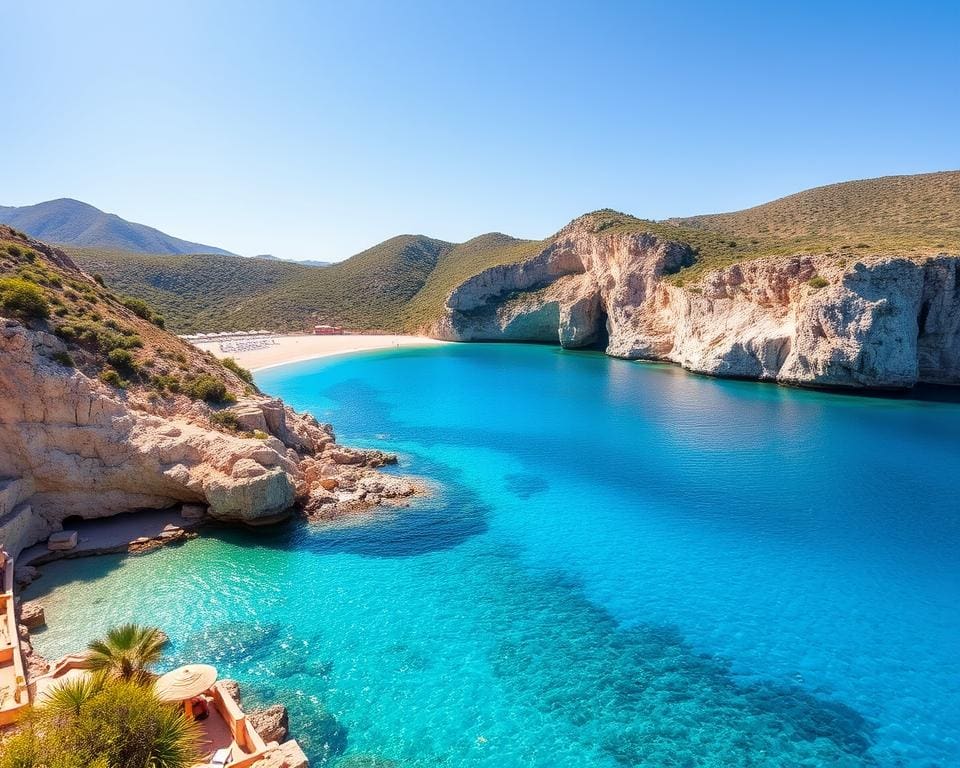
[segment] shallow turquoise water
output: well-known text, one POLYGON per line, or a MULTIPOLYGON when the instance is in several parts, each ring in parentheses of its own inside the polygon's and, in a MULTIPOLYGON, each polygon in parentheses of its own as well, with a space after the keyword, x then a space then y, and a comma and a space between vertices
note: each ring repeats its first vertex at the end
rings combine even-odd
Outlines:
POLYGON ((49 628, 36 642, 47 656, 64 654, 119 620, 154 621, 174 639, 168 664, 202 659, 253 685, 253 697, 290 703, 297 734, 318 764, 347 765, 350 755, 375 754, 412 767, 755 766, 960 766, 960 404, 846 396, 695 377, 678 370, 535 346, 462 345, 326 359, 265 371, 257 377, 262 388, 337 425, 341 441, 400 452, 403 472, 421 473, 443 484, 439 495, 371 529, 321 533, 300 525, 250 534, 230 530, 142 558, 100 558, 49 567, 30 594, 46 594, 49 628))

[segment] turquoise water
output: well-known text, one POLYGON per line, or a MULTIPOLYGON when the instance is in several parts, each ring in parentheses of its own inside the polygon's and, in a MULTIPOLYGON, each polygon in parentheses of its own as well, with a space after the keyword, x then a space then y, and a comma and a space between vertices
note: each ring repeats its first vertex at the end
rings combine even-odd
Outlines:
POLYGON ((331 358, 266 371, 257 376, 260 387, 336 425, 341 441, 399 452, 402 470, 439 481, 438 495, 371 528, 322 533, 302 524, 253 533, 229 530, 145 557, 93 559, 49 566, 30 594, 46 594, 48 624, 36 643, 49 657, 64 653, 121 620, 152 621, 164 627, 174 640, 168 664, 202 659, 249 684, 249 701, 280 699, 289 704, 297 734, 317 764, 350 766, 350 756, 376 755, 402 766, 581 768, 595 766, 960 766, 960 405, 949 402, 854 397, 695 377, 676 369, 533 346, 459 345, 331 358))

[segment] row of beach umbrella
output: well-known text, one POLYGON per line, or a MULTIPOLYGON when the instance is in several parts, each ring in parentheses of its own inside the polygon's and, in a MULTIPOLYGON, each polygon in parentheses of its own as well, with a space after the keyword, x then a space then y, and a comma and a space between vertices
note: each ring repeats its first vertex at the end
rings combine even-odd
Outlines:
POLYGON ((272 335, 274 332, 267 330, 250 330, 248 331, 241 331, 210 333, 202 333, 182 335, 179 337, 188 340, 218 339, 222 338, 233 337, 259 336, 264 335, 272 335))

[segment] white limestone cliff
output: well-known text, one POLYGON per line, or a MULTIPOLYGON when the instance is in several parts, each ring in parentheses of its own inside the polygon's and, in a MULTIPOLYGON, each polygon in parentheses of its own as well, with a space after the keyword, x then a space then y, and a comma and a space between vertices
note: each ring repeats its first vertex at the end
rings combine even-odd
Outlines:
POLYGON ((519 264, 493 267, 465 281, 447 297, 446 314, 432 330, 437 337, 456 341, 489 340, 551 342, 574 348, 598 344, 614 357, 671 361, 698 373, 822 387, 903 388, 922 382, 960 385, 960 257, 943 255, 920 260, 873 257, 844 263, 836 257, 794 256, 743 262, 710 272, 694 285, 677 286, 668 277, 696 260, 690 247, 646 233, 596 232, 575 221, 539 254, 519 264))

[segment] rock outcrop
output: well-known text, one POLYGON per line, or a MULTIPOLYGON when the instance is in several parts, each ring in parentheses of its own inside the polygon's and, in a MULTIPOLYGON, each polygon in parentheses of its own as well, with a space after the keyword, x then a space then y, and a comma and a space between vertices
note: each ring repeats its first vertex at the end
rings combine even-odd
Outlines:
POLYGON ((257 768, 308 768, 309 762, 299 745, 294 741, 288 741, 281 744, 276 748, 271 750, 257 762, 257 768))
POLYGON ((265 708, 252 710, 247 713, 248 720, 252 726, 266 743, 273 742, 281 743, 287 740, 289 729, 289 717, 286 707, 280 703, 265 708))
POLYGON ((19 605, 19 623, 24 626, 29 630, 35 629, 44 626, 46 623, 44 607, 38 602, 34 601, 30 601, 19 605))
POLYGON ((521 263, 490 268, 463 282, 447 299, 445 315, 433 329, 434 335, 451 341, 493 340, 561 343, 566 348, 598 346, 614 357, 670 361, 699 373, 823 387, 906 388, 921 382, 960 384, 960 257, 944 255, 922 259, 868 257, 847 263, 835 256, 794 256, 743 262, 710 272, 695 284, 679 285, 669 277, 696 262, 696 253, 686 244, 665 240, 649 233, 595 231, 578 219, 564 230, 541 253, 521 263))
MULTIPOLYGON (((52 359, 65 348, 61 340, 45 331, 32 330, 17 321, 0 319, 0 545, 14 553, 60 529, 67 517, 96 518, 139 509, 162 509, 179 503, 204 506, 212 518, 258 525, 287 516, 296 504, 316 509, 339 500, 318 484, 322 476, 348 488, 390 458, 378 452, 353 451, 336 444, 331 427, 290 409, 280 401, 254 393, 232 407, 240 424, 251 423, 259 432, 229 432, 211 428, 209 407, 183 397, 155 399, 142 392, 118 390, 52 359)), ((381 500, 354 497, 368 506, 381 500)))

